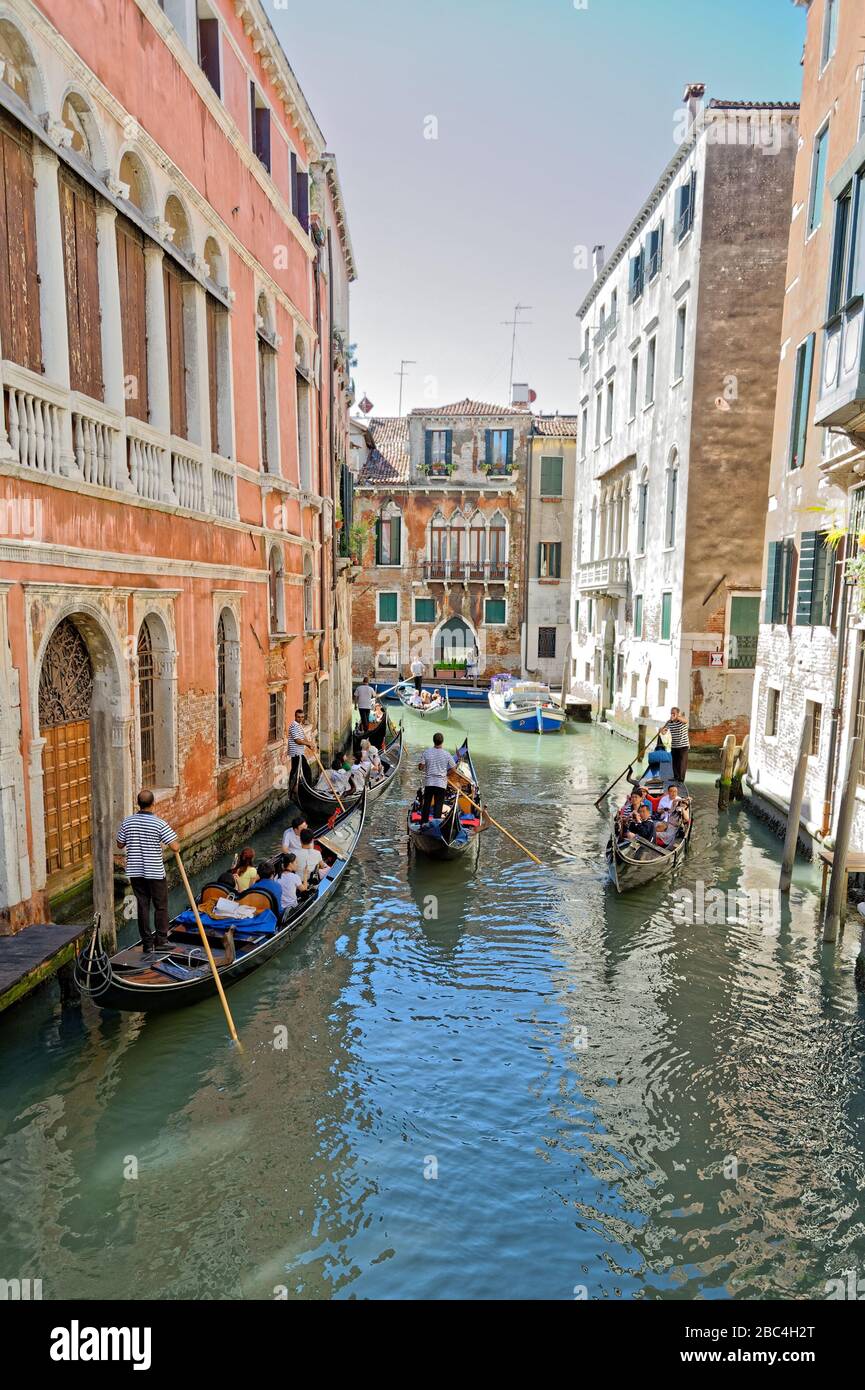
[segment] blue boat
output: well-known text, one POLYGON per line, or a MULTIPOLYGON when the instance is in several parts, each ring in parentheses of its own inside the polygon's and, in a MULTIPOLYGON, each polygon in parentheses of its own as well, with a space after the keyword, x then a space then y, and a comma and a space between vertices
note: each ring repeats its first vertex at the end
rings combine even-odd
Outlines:
MULTIPOLYGON (((447 685, 449 702, 453 706, 481 706, 486 704, 488 691, 486 686, 480 687, 447 685)), ((393 681, 372 681, 373 688, 383 701, 396 703, 400 702, 398 693, 393 687, 393 681)), ((421 688, 432 696, 435 691, 441 691, 443 683, 428 683, 424 682, 421 688)))
POLYGON ((509 674, 503 674, 492 678, 488 699, 489 705, 497 720, 513 731, 533 733, 546 733, 560 731, 565 718, 564 708, 553 703, 549 687, 541 682, 517 680, 509 674))

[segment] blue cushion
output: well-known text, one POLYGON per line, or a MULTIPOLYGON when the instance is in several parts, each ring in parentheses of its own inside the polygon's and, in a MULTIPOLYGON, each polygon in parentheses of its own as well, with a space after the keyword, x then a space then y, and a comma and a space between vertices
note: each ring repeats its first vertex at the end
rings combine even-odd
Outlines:
MULTIPOLYGON (((220 917, 216 920, 203 912, 199 913, 203 927, 215 930, 225 929, 234 925, 237 933, 258 933, 273 934, 277 929, 277 918, 272 911, 266 910, 251 918, 242 918, 220 917)), ((195 917, 190 907, 176 917, 177 922, 186 926, 190 925, 195 927, 195 917)))

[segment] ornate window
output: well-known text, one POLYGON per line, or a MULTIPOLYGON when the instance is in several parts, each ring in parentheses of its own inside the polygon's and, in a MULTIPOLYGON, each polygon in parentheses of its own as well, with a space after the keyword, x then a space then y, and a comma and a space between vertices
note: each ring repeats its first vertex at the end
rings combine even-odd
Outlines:
POLYGON ((216 638, 217 694, 217 751, 219 764, 240 758, 240 668, 239 635, 237 621, 231 609, 225 607, 219 615, 216 638))
POLYGON ((149 628, 146 619, 142 624, 137 643, 139 711, 139 728, 142 786, 152 787, 156 779, 155 716, 154 663, 152 642, 149 628))
POLYGON ((312 632, 315 628, 314 581, 312 559, 308 554, 304 560, 304 575, 303 588, 304 610, 304 628, 306 632, 312 632))
POLYGON ((284 564, 280 547, 275 545, 272 549, 269 560, 268 577, 269 603, 269 618, 270 630, 271 634, 284 633, 286 629, 284 582, 284 564))

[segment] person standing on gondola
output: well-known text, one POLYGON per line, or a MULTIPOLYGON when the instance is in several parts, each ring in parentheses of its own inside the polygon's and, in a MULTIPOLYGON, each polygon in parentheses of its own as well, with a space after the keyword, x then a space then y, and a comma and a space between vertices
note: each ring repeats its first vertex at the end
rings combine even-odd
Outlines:
POLYGON ((305 758, 305 750, 313 746, 301 721, 303 716, 303 709, 297 709, 289 727, 288 740, 288 753, 290 760, 289 791, 293 796, 296 792, 301 763, 305 758))
POLYGON ((444 735, 439 731, 434 734, 433 747, 426 749, 418 764, 419 769, 425 773, 421 813, 421 826, 427 825, 431 816, 440 819, 444 802, 448 773, 457 768, 457 763, 453 756, 443 748, 444 735))
POLYGON ((163 856, 164 845, 178 853, 179 845, 177 835, 167 823, 153 812, 154 792, 144 789, 137 796, 138 811, 122 821, 117 834, 117 846, 125 851, 126 869, 136 901, 138 925, 142 950, 147 953, 166 947, 169 929, 167 882, 163 856), (155 939, 151 927, 151 903, 153 907, 155 939))
POLYGON ((425 665, 418 655, 411 663, 411 673, 414 680, 415 688, 419 695, 421 692, 423 680, 425 672, 425 665))
POLYGON ((659 730, 659 736, 667 732, 670 737, 670 749, 673 766, 673 775, 678 783, 684 782, 687 773, 689 744, 688 723, 684 712, 677 707, 672 707, 670 717, 666 724, 659 730))
POLYGON ((375 692, 368 677, 365 677, 354 693, 354 703, 358 710, 362 732, 366 733, 370 723, 370 714, 375 701, 375 692))

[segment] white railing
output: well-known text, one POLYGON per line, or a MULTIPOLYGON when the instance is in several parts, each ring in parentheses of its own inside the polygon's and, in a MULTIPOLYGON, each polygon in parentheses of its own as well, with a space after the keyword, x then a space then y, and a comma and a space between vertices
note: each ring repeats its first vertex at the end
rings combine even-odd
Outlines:
POLYGON ((28 390, 6 385, 3 392, 10 447, 18 463, 43 473, 58 475, 62 473, 62 410, 57 405, 28 390))
POLYGON ((577 575, 577 582, 580 589, 619 590, 626 590, 628 582, 628 558, 620 557, 585 563, 578 566, 577 575))
POLYGON ((226 519, 235 519, 237 515, 234 475, 220 468, 214 467, 212 471, 213 499, 213 509, 216 515, 226 519))
POLYGON ((119 431, 107 424, 75 410, 72 414, 72 438, 75 463, 85 482, 94 485, 107 488, 115 486, 114 461, 120 438, 119 431))
POLYGON ((200 461, 173 450, 171 457, 171 478, 178 505, 202 513, 205 508, 204 471, 200 461))
POLYGON ((129 435, 128 440, 128 473, 134 489, 138 496, 146 500, 157 501, 161 499, 161 450, 151 442, 129 435))

